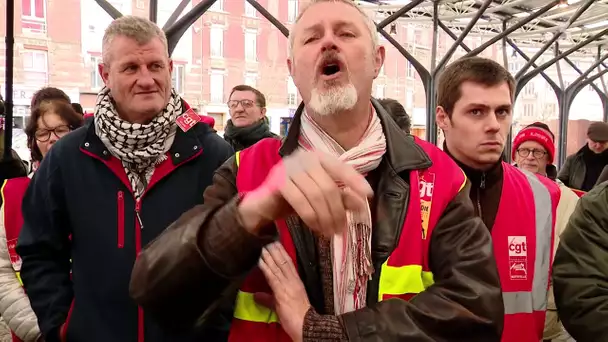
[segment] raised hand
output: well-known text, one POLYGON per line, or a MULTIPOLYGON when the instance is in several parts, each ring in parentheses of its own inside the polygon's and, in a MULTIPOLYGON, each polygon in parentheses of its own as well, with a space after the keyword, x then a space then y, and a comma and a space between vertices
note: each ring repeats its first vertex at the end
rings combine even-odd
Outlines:
POLYGON ((331 156, 315 152, 297 151, 273 167, 265 181, 258 189, 246 195, 239 207, 239 213, 246 228, 255 233, 262 227, 277 219, 294 213, 301 218, 308 228, 322 235, 331 236, 339 232, 346 227, 346 210, 358 210, 365 206, 367 199, 373 195, 373 191, 363 176, 352 167, 331 156))

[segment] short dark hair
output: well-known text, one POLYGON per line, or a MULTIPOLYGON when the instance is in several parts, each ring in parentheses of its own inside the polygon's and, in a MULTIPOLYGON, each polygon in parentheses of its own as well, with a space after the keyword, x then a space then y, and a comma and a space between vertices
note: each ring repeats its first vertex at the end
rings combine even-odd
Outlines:
POLYGON ((33 110, 41 104, 41 103, 51 101, 64 101, 70 104, 71 102, 70 98, 65 92, 60 89, 53 87, 44 87, 35 92, 32 97, 31 104, 31 110, 33 110))
POLYGON ((45 102, 46 105, 35 107, 24 130, 27 136, 27 147, 30 149, 32 161, 42 161, 42 155, 36 143, 35 134, 38 129, 38 119, 48 113, 54 113, 67 123, 71 130, 77 129, 79 127, 83 125, 83 116, 75 111, 71 105, 71 104, 61 100, 55 100, 53 101, 45 102))
POLYGON ((379 102, 391 116, 401 129, 410 135, 411 125, 411 120, 404 107, 395 99, 386 98, 384 99, 378 99, 379 102))
POLYGON ((84 111, 82 106, 78 103, 71 103, 71 105, 75 112, 80 113, 78 114, 84 115, 84 111))
POLYGON ((250 91, 254 93, 256 97, 256 102, 259 107, 264 108, 266 107, 266 101, 265 97, 262 92, 261 92, 257 89, 248 85, 238 85, 234 87, 233 87, 230 93, 229 98, 230 99, 232 95, 235 91, 250 91))
POLYGON ((451 117, 455 104, 461 97, 461 85, 465 82, 471 82, 485 85, 486 86, 496 86, 506 82, 509 86, 511 97, 513 100, 515 89, 515 80, 508 70, 498 63, 490 59, 479 57, 466 57, 458 60, 449 65, 442 71, 437 84, 437 105, 442 107, 449 117, 451 117))

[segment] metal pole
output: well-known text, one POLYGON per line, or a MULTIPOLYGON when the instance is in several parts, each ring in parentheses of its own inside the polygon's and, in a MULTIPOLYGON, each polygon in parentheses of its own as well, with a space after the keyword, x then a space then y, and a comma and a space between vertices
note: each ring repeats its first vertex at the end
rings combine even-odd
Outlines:
POLYGON ((556 166, 559 167, 564 163, 567 153, 567 146, 568 124, 568 119, 571 101, 569 101, 569 92, 563 91, 558 98, 559 113, 558 122, 559 129, 558 144, 558 162, 556 166))
MULTIPOLYGON (((601 77, 600 80, 600 84, 601 84, 603 89, 604 95, 608 95, 608 88, 605 80, 604 77, 601 77)), ((599 59, 600 57, 603 46, 604 45, 599 45, 597 51, 597 58, 599 59)), ((601 69, 600 66, 598 66, 598 73, 601 69)), ((601 65, 604 65, 602 62, 601 65)))
POLYGON ((167 20, 162 29, 165 31, 172 26, 179 17, 180 15, 185 9, 190 2, 192 0, 182 0, 167 20))
MULTIPOLYGON (((561 68, 561 64, 559 60, 557 60, 555 64, 557 72, 558 79, 560 87, 560 89, 564 89, 565 88, 564 85, 563 76, 561 68)), ((559 43, 557 42, 555 42, 555 46, 554 51, 556 59, 559 55, 559 43)))
MULTIPOLYGON (((508 63, 507 44, 507 38, 505 35, 502 40, 503 63, 503 65, 508 71, 508 63)), ((502 25, 502 31, 505 31, 507 28, 507 21, 505 20, 503 20, 502 25)))
POLYGON ((379 29, 378 32, 388 41, 409 61, 420 76, 426 91, 427 91, 427 82, 430 78, 430 72, 412 55, 398 42, 389 34, 383 29, 379 29))
POLYGON ((121 12, 119 11, 111 4, 106 0, 95 0, 101 8, 105 10, 112 18, 112 19, 116 19, 121 17, 123 16, 121 12))
POLYGON ((558 31, 554 33, 552 38, 544 44, 544 46, 531 58, 530 62, 526 63, 518 72, 515 77, 517 79, 521 78, 525 73, 533 62, 534 62, 555 42, 556 42, 563 33, 567 29, 593 4, 596 0, 587 0, 587 2, 578 8, 576 12, 573 14, 565 25, 563 29, 558 31))
MULTIPOLYGON (((446 53, 440 61, 437 66, 433 71, 434 76, 437 72, 437 71, 443 68, 447 62, 452 56, 460 44, 465 38, 475 25, 479 19, 485 11, 494 0, 485 0, 481 7, 480 7, 475 15, 461 33, 458 38, 455 42, 446 53)), ((438 23, 438 17, 437 20, 434 20, 434 29, 436 30, 438 23)))
POLYGON ((415 0, 410 2, 406 5, 400 9, 391 14, 391 15, 383 20, 379 23, 378 22, 377 26, 379 29, 383 29, 391 23, 399 18, 404 14, 408 12, 419 4, 423 2, 425 0, 415 0))
MULTIPOLYGON (((569 87, 569 88, 573 88, 579 84, 577 83, 583 82, 584 79, 595 69, 605 60, 608 59, 608 54, 606 54, 594 63, 581 75, 574 81, 572 83, 569 87)), ((604 75, 601 71, 597 74, 604 75)))
POLYGON ((7 0, 6 5, 6 35, 5 39, 6 45, 5 94, 5 111, 4 134, 4 145, 3 160, 7 161, 12 159, 12 139, 13 117, 13 81, 14 59, 14 14, 15 10, 14 5, 14 0, 7 0))
POLYGON ((277 28, 285 37, 289 37, 289 31, 284 25, 262 6, 256 1, 254 0, 245 0, 248 2, 261 14, 277 28))
POLYGON ((608 34, 608 28, 577 44, 573 47, 564 52, 563 52, 554 58, 542 64, 537 68, 533 70, 524 76, 523 75, 522 79, 527 78, 532 78, 542 71, 543 71, 547 68, 552 65, 557 61, 569 55, 596 40, 604 35, 608 34))
POLYGON ((495 43, 499 40, 520 28, 535 19, 539 17, 548 11, 560 2, 560 0, 554 0, 540 9, 526 17, 525 19, 519 21, 512 26, 511 26, 506 30, 495 36, 486 42, 465 55, 465 57, 476 56, 487 48, 495 43))
MULTIPOLYGON (((583 74, 583 72, 567 57, 565 57, 564 60, 567 63, 571 66, 573 70, 574 70, 579 74, 583 74)), ((590 86, 593 87, 600 97, 601 98, 602 98, 606 97, 608 100, 608 98, 607 94, 600 89, 593 83, 591 83, 590 86)), ((601 63, 601 65, 604 65, 604 63, 601 63)))
POLYGON ((158 5, 158 0, 149 0, 149 7, 150 5, 149 12, 149 18, 152 22, 157 23, 158 5))
MULTIPOLYGON (((504 149, 503 148, 502 158, 507 164, 512 162, 511 158, 512 144, 513 126, 513 122, 511 122, 507 138, 504 149)), ((506 48, 507 44, 507 36, 502 37, 503 55, 503 61, 505 69, 508 71, 508 60, 506 48)), ((512 98, 512 108, 514 108, 517 96, 516 97, 517 91, 517 82, 515 90, 514 88, 515 93, 511 94, 512 98)), ((502 20, 502 32, 506 31, 508 26, 507 24, 507 20, 502 20)))
POLYGON ((167 37, 169 54, 171 55, 177 44, 187 29, 197 20, 214 4, 216 0, 203 0, 192 8, 189 12, 184 15, 167 29, 165 33, 167 37))
POLYGON ((605 69, 603 70, 589 78, 586 79, 580 82, 579 89, 579 90, 590 84, 596 80, 601 77, 605 74, 608 73, 608 69, 605 69))
MULTIPOLYGON (((559 94, 562 90, 544 71, 540 74, 553 89, 557 97, 559 98, 559 94)), ((528 61, 530 58, 512 41, 508 38, 506 38, 507 43, 525 60, 528 61)), ((518 82, 518 84, 514 98, 516 98, 523 87, 526 84, 518 82)), ((533 67, 537 67, 535 63, 531 63, 533 67)))
POLYGON ((436 103, 435 88, 436 77, 437 73, 436 62, 438 43, 438 28, 439 6, 439 0, 434 0, 433 7, 433 34, 431 52, 431 69, 430 76, 427 81, 427 86, 425 87, 426 105, 426 140, 433 144, 437 144, 437 130, 435 112, 436 103))
MULTIPOLYGON (((441 29, 447 34, 455 41, 457 41, 459 37, 455 34, 440 20, 438 20, 438 24, 441 29)), ((466 52, 470 52, 472 51, 465 43, 461 42, 460 41, 460 45, 466 52)))

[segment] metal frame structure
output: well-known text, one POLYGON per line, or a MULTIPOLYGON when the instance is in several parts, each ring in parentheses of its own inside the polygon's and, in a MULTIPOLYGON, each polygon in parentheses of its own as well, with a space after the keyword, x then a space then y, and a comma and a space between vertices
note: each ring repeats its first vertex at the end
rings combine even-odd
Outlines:
MULTIPOLYGON (((410 0, 407 4, 394 5, 392 0, 362 0, 357 3, 364 9, 373 11, 383 19, 376 24, 378 32, 408 60, 419 74, 425 90, 427 110, 427 141, 437 143, 437 129, 435 119, 436 96, 435 91, 437 77, 453 56, 459 47, 466 51, 466 56, 476 56, 495 43, 502 41, 504 65, 509 62, 505 47, 509 46, 527 62, 516 75, 517 85, 515 98, 528 82, 539 74, 547 81, 557 96, 559 108, 559 164, 565 160, 568 120, 568 114, 575 96, 588 84, 598 93, 604 109, 604 121, 608 121, 608 91, 603 75, 607 73, 608 43, 608 0, 410 0), (413 25, 432 25, 433 33, 430 66, 429 70, 384 29, 398 20, 404 20, 413 25), (455 42, 441 59, 437 62, 438 34, 440 29, 450 36, 455 42), (559 61, 564 61, 580 75, 570 86, 564 88, 559 61), (579 69, 569 56, 592 56, 597 60, 585 72, 579 69), (481 37, 485 42, 472 50, 463 41, 469 36, 481 37), (555 57, 539 65, 534 63, 549 49, 553 50, 555 57), (544 72, 553 65, 557 66, 559 85, 544 72), (531 58, 521 48, 526 46, 541 47, 531 58), (602 88, 595 84, 600 79, 602 88)), ((170 55, 186 30, 212 6, 216 0, 203 0, 179 18, 191 0, 182 0, 163 27, 168 39, 168 47, 170 55)), ((7 0, 7 20, 6 97, 5 101, 6 115, 5 127, 12 127, 12 97, 14 30, 14 0, 7 0)), ((287 38, 289 31, 284 25, 255 0, 245 0, 275 26, 287 38)), ((95 0, 113 19, 123 15, 106 0, 95 0)), ((12 129, 5 131, 5 158, 11 158, 12 129)), ((157 21, 158 0, 150 0, 149 19, 157 21)), ((510 138, 505 155, 510 156, 510 138)))

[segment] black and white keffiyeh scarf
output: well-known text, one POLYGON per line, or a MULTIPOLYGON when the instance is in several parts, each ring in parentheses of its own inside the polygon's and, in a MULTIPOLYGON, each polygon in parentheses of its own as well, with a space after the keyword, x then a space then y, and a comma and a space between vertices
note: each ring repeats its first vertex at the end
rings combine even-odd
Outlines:
POLYGON ((145 190, 156 165, 167 158, 165 154, 172 145, 176 129, 176 119, 183 111, 181 98, 173 90, 166 108, 148 124, 130 123, 120 118, 117 112, 109 89, 105 87, 98 95, 95 108, 94 121, 96 133, 111 153, 122 161, 124 167, 137 200, 145 190))

